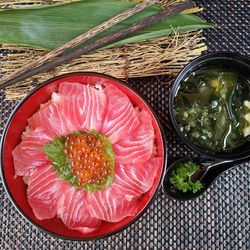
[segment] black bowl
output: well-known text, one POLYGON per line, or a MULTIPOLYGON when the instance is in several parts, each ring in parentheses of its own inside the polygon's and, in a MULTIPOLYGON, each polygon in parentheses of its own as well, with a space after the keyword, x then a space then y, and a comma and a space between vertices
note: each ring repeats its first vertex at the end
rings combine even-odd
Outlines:
POLYGON ((180 85, 181 81, 187 78, 191 73, 199 70, 202 68, 213 68, 217 67, 222 68, 233 71, 237 73, 246 79, 250 85, 250 58, 245 57, 235 53, 227 52, 217 52, 201 56, 191 62, 180 72, 175 81, 169 98, 169 112, 172 123, 175 130, 179 136, 185 144, 196 152, 196 153, 201 154, 208 158, 216 159, 229 160, 234 160, 244 158, 250 155, 250 143, 248 140, 242 145, 236 148, 229 152, 216 152, 206 149, 200 147, 196 145, 189 139, 180 131, 179 126, 176 120, 174 110, 174 100, 180 85))

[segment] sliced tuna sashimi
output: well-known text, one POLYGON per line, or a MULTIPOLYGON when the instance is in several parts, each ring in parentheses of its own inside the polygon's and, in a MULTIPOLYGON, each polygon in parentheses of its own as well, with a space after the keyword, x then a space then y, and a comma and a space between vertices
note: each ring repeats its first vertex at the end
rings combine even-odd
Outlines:
POLYGON ((160 168, 161 158, 152 158, 146 162, 137 164, 133 164, 125 165, 119 163, 115 165, 115 180, 112 186, 119 193, 123 195, 129 201, 134 198, 140 196, 148 191, 152 187, 154 180, 158 173, 160 168))
POLYGON ((49 160, 45 153, 37 148, 41 148, 50 141, 53 139, 45 132, 43 128, 38 128, 34 130, 29 131, 29 128, 26 129, 30 132, 24 132, 25 134, 22 141, 12 152, 14 163, 16 175, 29 175, 30 171, 37 167, 49 162, 49 160))
POLYGON ((120 194, 118 194, 116 190, 111 186, 110 188, 104 189, 100 191, 96 191, 92 193, 88 193, 87 196, 89 206, 89 210, 92 217, 95 217, 101 220, 104 220, 110 222, 117 222, 125 218, 126 217, 136 215, 138 202, 136 199, 130 201, 126 200, 124 196, 120 194))
POLYGON ((32 171, 28 183, 28 189, 27 191, 28 201, 37 219, 41 220, 53 218, 57 213, 57 204, 59 199, 65 191, 66 192, 69 188, 68 183, 58 178, 56 173, 51 165, 45 165, 39 167, 32 171))
POLYGON ((58 107, 59 106, 54 103, 52 103, 45 106, 36 112, 33 116, 28 119, 28 122, 31 128, 31 129, 35 129, 39 127, 43 128, 46 132, 52 136, 60 136, 67 135, 69 131, 66 120, 63 116, 58 107))
POLYGON ((120 90, 116 87, 112 85, 108 85, 105 89, 105 94, 106 92, 108 102, 107 113, 103 123, 102 132, 114 143, 124 138, 128 135, 132 133, 136 130, 140 123, 136 111, 128 97, 120 90))
POLYGON ((152 123, 150 114, 147 111, 143 110, 138 116, 140 122, 140 126, 138 128, 134 133, 130 134, 126 137, 115 144, 113 144, 113 148, 116 156, 116 161, 124 164, 129 163, 135 164, 137 163, 144 162, 151 158, 153 153, 154 141, 154 129, 152 123))
POLYGON ((61 82, 58 91, 58 93, 65 95, 66 96, 80 95, 78 94, 84 91, 84 86, 86 86, 86 85, 78 83, 66 82, 61 82))
POLYGON ((97 131, 100 131, 102 125, 103 119, 106 113, 107 105, 107 100, 102 87, 98 85, 94 87, 95 86, 86 85, 78 83, 71 83, 65 82, 60 84, 59 91, 59 96, 54 96, 54 102, 58 102, 60 112, 71 121, 72 124, 79 129, 84 130, 89 130, 93 129, 97 131), (61 96, 63 98, 57 98, 61 96))
POLYGON ((96 230, 100 227, 101 223, 102 222, 98 219, 93 217, 92 218, 88 210, 88 204, 86 198, 86 192, 76 190, 75 188, 70 188, 66 191, 68 192, 63 193, 61 197, 58 202, 58 215, 62 220, 67 227, 73 230, 77 230, 85 234, 88 233, 92 232, 96 230))
POLYGON ((71 132, 78 131, 82 129, 81 125, 83 121, 81 113, 81 108, 83 105, 83 99, 81 96, 77 96, 67 97, 61 94, 56 93, 52 93, 52 102, 56 104, 57 104, 58 108, 61 113, 63 117, 67 117, 67 119, 65 119, 66 125, 69 131, 71 132))

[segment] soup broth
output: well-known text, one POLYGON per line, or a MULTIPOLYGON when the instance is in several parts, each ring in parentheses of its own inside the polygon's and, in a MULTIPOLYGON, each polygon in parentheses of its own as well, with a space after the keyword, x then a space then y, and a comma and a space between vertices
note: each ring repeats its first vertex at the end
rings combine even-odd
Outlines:
POLYGON ((250 98, 250 86, 248 81, 236 73, 225 69, 202 69, 194 73, 182 81, 175 97, 174 104, 175 116, 181 132, 192 141, 195 145, 215 152, 230 151, 239 146, 249 139, 249 136, 245 137, 243 132, 247 124, 245 117, 247 110, 243 103, 250 98))

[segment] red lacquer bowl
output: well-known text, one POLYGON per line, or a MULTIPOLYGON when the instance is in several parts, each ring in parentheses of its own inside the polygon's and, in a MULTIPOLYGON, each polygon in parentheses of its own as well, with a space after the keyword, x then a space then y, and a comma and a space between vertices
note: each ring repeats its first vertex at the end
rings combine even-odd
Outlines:
POLYGON ((27 219, 32 224, 42 230, 54 236, 71 240, 92 240, 107 237, 116 233, 126 228, 138 219, 147 209, 156 195, 158 190, 161 185, 166 164, 166 145, 163 132, 158 120, 155 114, 146 101, 130 87, 124 83, 112 77, 101 74, 93 73, 71 73, 51 79, 37 87, 19 103, 11 115, 4 132, 1 143, 1 173, 4 186, 13 204, 23 217, 27 219), (30 207, 27 200, 27 187, 23 182, 22 177, 14 178, 15 174, 12 156, 12 151, 21 141, 21 135, 27 124, 27 119, 39 109, 40 104, 44 103, 50 99, 52 92, 56 92, 60 83, 64 81, 86 84, 113 84, 124 92, 130 99, 133 104, 141 109, 144 108, 151 114, 155 133, 155 137, 158 155, 162 157, 162 162, 159 174, 156 178, 151 189, 140 198, 138 213, 134 216, 128 217, 117 223, 112 223, 104 222, 98 231, 85 235, 77 231, 71 230, 66 227, 60 219, 56 218, 45 220, 37 220, 30 207))

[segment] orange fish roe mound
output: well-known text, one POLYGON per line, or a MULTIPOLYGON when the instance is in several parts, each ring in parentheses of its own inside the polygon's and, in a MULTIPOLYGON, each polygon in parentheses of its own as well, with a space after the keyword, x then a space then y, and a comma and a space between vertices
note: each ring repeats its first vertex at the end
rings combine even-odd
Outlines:
POLYGON ((112 164, 106 152, 107 142, 102 137, 98 138, 96 135, 89 132, 84 132, 81 134, 71 134, 65 137, 65 153, 69 161, 71 169, 72 174, 76 176, 79 188, 83 188, 87 185, 96 185, 100 186, 105 184, 107 179, 112 172, 112 164))

